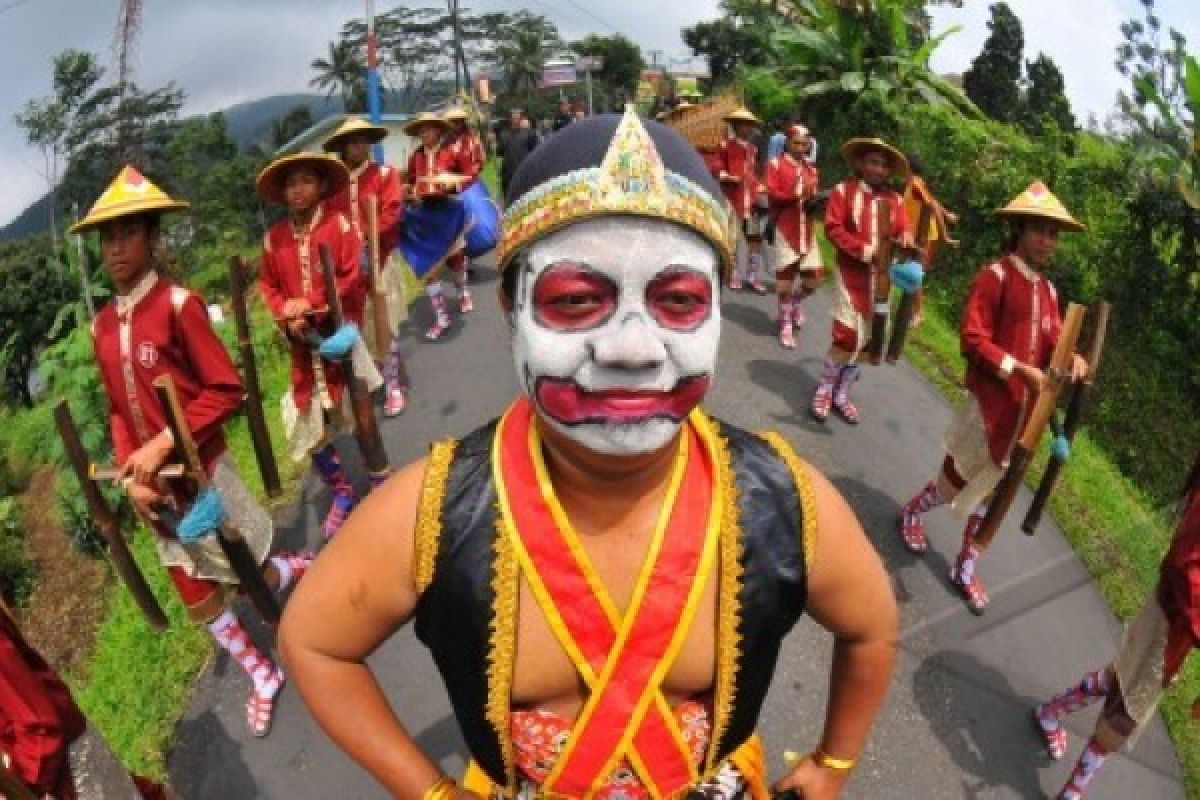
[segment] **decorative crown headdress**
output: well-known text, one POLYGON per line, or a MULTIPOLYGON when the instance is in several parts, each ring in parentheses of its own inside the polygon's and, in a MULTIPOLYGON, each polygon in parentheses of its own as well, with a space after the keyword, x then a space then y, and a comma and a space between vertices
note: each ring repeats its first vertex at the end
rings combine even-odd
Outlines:
MULTIPOLYGON (((517 252, 531 243, 569 224, 586 219, 612 215, 640 216, 666 220, 694 230, 715 247, 726 271, 732 267, 735 241, 731 217, 724 203, 690 179, 666 169, 652 138, 631 105, 625 110, 600 166, 577 169, 554 177, 522 195, 505 211, 498 263, 503 271, 508 266, 517 252)), ((570 135, 570 126, 558 135, 570 135)))

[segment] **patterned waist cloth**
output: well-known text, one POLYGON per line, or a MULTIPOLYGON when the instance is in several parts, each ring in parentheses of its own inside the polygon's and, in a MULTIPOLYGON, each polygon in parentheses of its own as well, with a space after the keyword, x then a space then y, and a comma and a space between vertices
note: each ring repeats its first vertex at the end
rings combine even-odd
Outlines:
MULTIPOLYGON (((516 767, 518 772, 519 800, 531 799, 538 796, 539 788, 551 773, 568 740, 573 723, 553 713, 541 710, 514 711, 511 716, 511 729, 516 767)), ((674 717, 695 764, 702 764, 711 734, 711 720, 707 705, 689 700, 673 708, 674 717)), ((623 757, 592 796, 596 800, 648 800, 650 794, 627 759, 623 757)), ((693 787, 692 791, 712 800, 731 800, 742 796, 747 786, 735 766, 727 763, 711 778, 693 787)))

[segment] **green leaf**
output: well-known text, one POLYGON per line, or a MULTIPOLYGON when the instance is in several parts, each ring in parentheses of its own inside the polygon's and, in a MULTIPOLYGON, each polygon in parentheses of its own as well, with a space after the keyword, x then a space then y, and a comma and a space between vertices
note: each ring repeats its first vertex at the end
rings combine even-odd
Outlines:
POLYGON ((847 72, 842 74, 840 81, 841 88, 848 92, 857 94, 864 90, 866 83, 866 76, 860 72, 847 72))
POLYGON ((1194 128, 1200 125, 1200 63, 1195 56, 1187 55, 1185 61, 1184 84, 1188 100, 1188 104, 1193 118, 1192 123, 1194 128))

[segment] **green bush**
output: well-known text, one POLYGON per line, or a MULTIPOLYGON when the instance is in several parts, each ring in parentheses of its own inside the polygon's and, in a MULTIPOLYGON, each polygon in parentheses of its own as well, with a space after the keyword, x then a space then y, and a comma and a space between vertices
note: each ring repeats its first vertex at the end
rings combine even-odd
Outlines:
POLYGON ((22 535, 21 513, 14 497, 0 497, 0 593, 19 607, 25 604, 36 580, 36 571, 32 563, 25 540, 22 535))

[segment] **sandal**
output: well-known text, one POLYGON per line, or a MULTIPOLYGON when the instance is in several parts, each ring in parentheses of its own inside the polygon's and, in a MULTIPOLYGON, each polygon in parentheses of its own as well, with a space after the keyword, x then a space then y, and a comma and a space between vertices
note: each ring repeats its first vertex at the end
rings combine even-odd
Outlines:
POLYGON ((391 418, 398 416, 405 410, 406 404, 406 393, 404 389, 396 387, 388 390, 386 395, 384 407, 384 417, 391 418))
POLYGON ((1045 720, 1040 713, 1041 705, 1033 707, 1032 715, 1035 726, 1039 732, 1044 743, 1048 756, 1054 760, 1059 760, 1064 757, 1068 744, 1068 737, 1065 727, 1057 720, 1045 720), (1054 727, 1047 727, 1049 721, 1053 721, 1054 727))
POLYGON ((973 574, 969 580, 963 580, 961 576, 961 561, 960 559, 950 571, 950 580, 960 591, 970 611, 977 616, 983 615, 990 601, 982 582, 973 574))
POLYGON ((842 417, 844 421, 850 424, 858 424, 860 420, 860 415, 859 411, 853 402, 846 396, 839 398, 835 394, 832 405, 835 411, 842 417))
POLYGON ((813 398, 810 410, 811 415, 819 422, 825 422, 829 415, 832 404, 833 387, 820 386, 817 390, 813 398))
POLYGON ((274 672, 274 689, 268 697, 260 694, 257 688, 252 691, 246 705, 247 724, 253 736, 257 738, 263 738, 269 734, 273 720, 273 716, 276 699, 284 683, 284 675, 282 671, 276 668, 274 672))
POLYGON ((780 344, 786 349, 796 349, 796 342, 791 323, 786 320, 780 328, 779 337, 780 344))

